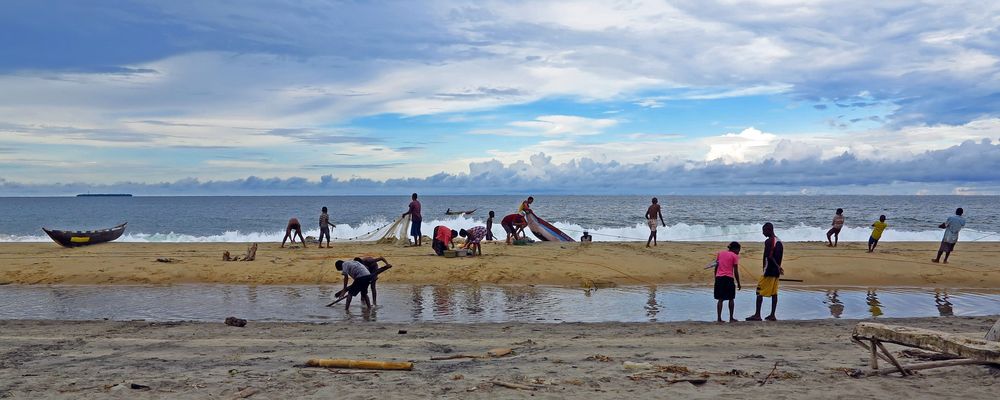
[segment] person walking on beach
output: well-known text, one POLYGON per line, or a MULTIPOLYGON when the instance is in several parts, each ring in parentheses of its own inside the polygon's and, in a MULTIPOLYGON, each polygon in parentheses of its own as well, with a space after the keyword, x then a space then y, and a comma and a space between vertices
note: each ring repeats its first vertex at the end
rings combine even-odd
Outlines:
POLYGON ((459 233, 443 225, 434 228, 433 235, 432 248, 438 256, 444 255, 444 251, 448 249, 449 247, 454 248, 453 238, 459 233))
POLYGON ((886 215, 880 215, 879 220, 872 224, 873 229, 870 237, 868 243, 868 253, 873 253, 883 233, 887 226, 886 219, 886 215))
POLYGON ((306 246, 306 242, 302 234, 302 230, 300 222, 295 218, 291 218, 288 222, 286 226, 285 236, 282 241, 281 248, 284 248, 285 242, 290 239, 290 243, 293 244, 295 243, 295 236, 297 235, 301 240, 303 248, 307 247, 306 246))
POLYGON ((339 298, 334 302, 327 305, 331 306, 341 299, 346 297, 346 304, 345 309, 349 310, 352 298, 360 293, 362 301, 367 309, 371 308, 372 304, 368 297, 368 288, 374 277, 369 271, 367 267, 360 262, 352 260, 348 261, 337 260, 335 263, 336 270, 341 272, 344 277, 343 282, 343 289, 334 295, 339 298), (349 278, 354 281, 348 286, 349 278))
POLYGON ((828 247, 836 247, 839 240, 839 234, 841 231, 845 221, 842 208, 838 208, 834 217, 832 221, 832 228, 828 231, 826 235, 828 240, 828 247), (831 241, 831 236, 833 236, 833 241, 831 241))
POLYGON ((527 225, 526 219, 521 214, 509 214, 502 219, 501 224, 506 233, 506 244, 508 245, 512 244, 512 239, 516 240, 524 236, 524 230, 527 225))
POLYGON ((529 213, 534 214, 530 207, 534 200, 533 196, 529 196, 527 199, 522 202, 518 209, 518 213, 527 216, 529 213))
POLYGON ((495 212, 491 210, 488 214, 488 218, 486 222, 486 235, 485 240, 490 241, 496 240, 492 232, 492 228, 495 216, 495 212))
POLYGON ((481 246, 481 241, 487 236, 487 229, 483 226, 477 226, 466 230, 462 228, 459 232, 459 236, 466 238, 466 241, 462 248, 471 249, 473 255, 482 255, 481 246))
POLYGON ((737 290, 741 290, 741 286, 738 268, 741 245, 735 241, 730 243, 727 250, 719 252, 717 256, 715 272, 714 297, 717 301, 717 322, 724 322, 722 318, 723 302, 728 300, 729 304, 729 322, 738 322, 734 317, 734 301, 737 290))
POLYGON ((776 321, 775 313, 778 299, 779 277, 785 273, 781 266, 781 262, 783 257, 783 246, 781 241, 777 237, 774 232, 774 228, 772 223, 768 222, 762 226, 762 233, 767 238, 765 242, 763 260, 763 274, 758 283, 756 291, 756 311, 754 315, 746 318, 747 321, 761 321, 761 308, 764 297, 771 297, 771 313, 765 319, 769 321, 776 321))
POLYGON ((658 203, 658 199, 654 197, 651 201, 651 204, 646 211, 645 216, 650 230, 650 234, 645 247, 650 247, 650 242, 652 242, 653 246, 656 246, 657 230, 658 222, 666 227, 661 211, 661 207, 658 203), (658 216, 659 221, 656 220, 658 216))
POLYGON ((966 221, 963 216, 964 212, 963 208, 957 208, 955 215, 948 218, 945 222, 938 226, 945 230, 936 258, 930 261, 937 263, 939 262, 943 253, 944 257, 943 263, 947 264, 950 254, 954 249, 959 237, 960 230, 966 225, 966 221))
POLYGON ((372 295, 371 298, 373 306, 377 306, 377 289, 376 285, 379 275, 392 267, 384 257, 357 257, 353 260, 363 264, 372 276, 370 287, 372 295), (378 262, 383 262, 385 267, 379 267, 378 262))
POLYGON ((411 216, 411 223, 410 234, 414 239, 413 246, 422 246, 422 238, 421 225, 422 221, 421 208, 421 204, 418 200, 418 194, 414 192, 411 196, 412 200, 409 204, 407 212, 402 214, 402 217, 411 216))
POLYGON ((325 235, 327 242, 327 248, 330 248, 330 242, 331 238, 330 233, 330 227, 336 227, 336 225, 331 223, 329 217, 328 212, 328 208, 324 206, 321 210, 321 214, 319 218, 320 232, 319 240, 318 241, 319 243, 318 248, 323 248, 324 247, 322 243, 325 235))

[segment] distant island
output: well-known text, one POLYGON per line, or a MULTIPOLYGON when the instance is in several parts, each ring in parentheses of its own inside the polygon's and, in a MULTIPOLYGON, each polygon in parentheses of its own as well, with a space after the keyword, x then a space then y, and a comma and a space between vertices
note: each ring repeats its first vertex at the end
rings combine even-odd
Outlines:
POLYGON ((89 193, 85 194, 79 194, 75 197, 131 197, 134 195, 125 193, 126 194, 116 193, 96 193, 92 194, 89 193))

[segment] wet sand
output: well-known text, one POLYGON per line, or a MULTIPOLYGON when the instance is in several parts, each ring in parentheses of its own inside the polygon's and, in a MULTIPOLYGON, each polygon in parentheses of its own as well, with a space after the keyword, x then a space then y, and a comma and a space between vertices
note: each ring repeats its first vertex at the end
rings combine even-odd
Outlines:
MULTIPOLYGON (((246 251, 247 243, 113 243, 73 249, 62 248, 52 243, 0 243, 0 284, 160 284, 183 283, 281 284, 327 284, 340 282, 341 277, 333 267, 334 260, 364 255, 383 255, 396 266, 380 278, 385 283, 433 284, 472 283, 565 285, 576 287, 655 284, 711 284, 711 270, 702 269, 725 244, 706 242, 669 242, 648 250, 643 243, 602 242, 583 245, 576 243, 538 243, 527 246, 506 246, 502 243, 484 243, 484 257, 452 258, 435 257, 429 246, 415 247, 355 243, 335 244, 333 249, 305 248, 281 248, 275 243, 261 243, 254 262, 222 262, 223 250, 238 256, 246 251), (172 262, 157 262, 158 257, 172 262)), ((865 243, 843 243, 836 249, 819 242, 786 243, 785 278, 804 280, 805 285, 964 288, 1000 288, 1000 242, 960 242, 949 265, 934 264, 929 261, 935 254, 938 244, 920 242, 880 243, 877 253, 867 254, 865 243)), ((761 243, 744 243, 741 270, 746 286, 752 287, 760 273, 761 243)))
MULTIPOLYGON (((865 368, 869 354, 848 340, 856 321, 826 320, 735 324, 691 323, 586 324, 349 324, 251 323, 243 329, 215 323, 0 321, 0 397, 31 398, 236 398, 237 394, 257 391, 251 398, 528 398, 664 398, 677 395, 686 398, 874 398, 994 398, 1000 375, 986 366, 967 366, 928 370, 911 377, 850 378, 843 369, 865 368), (298 367, 308 359, 316 357, 414 361, 414 370, 375 373, 298 367), (480 354, 499 347, 513 348, 512 355, 493 359, 430 361, 431 357, 467 353, 480 354), (661 372, 642 374, 622 368, 625 361, 663 366, 661 372), (707 377, 707 383, 699 386, 685 382, 670 384, 667 380, 707 377), (495 386, 492 380, 535 387, 532 391, 495 386), (763 387, 758 384, 776 367, 772 376, 763 387), (132 383, 149 387, 131 390, 132 383)), ((880 320, 889 323, 983 336, 996 318, 955 318, 880 320)))

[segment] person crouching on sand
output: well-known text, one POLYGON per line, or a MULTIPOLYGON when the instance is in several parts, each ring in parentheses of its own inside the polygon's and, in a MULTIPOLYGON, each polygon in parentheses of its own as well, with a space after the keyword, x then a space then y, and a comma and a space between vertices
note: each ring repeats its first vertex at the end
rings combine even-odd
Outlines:
POLYGON ((284 248, 286 240, 291 239, 290 243, 293 244, 295 243, 295 236, 297 235, 301 240, 303 248, 307 247, 306 246, 306 242, 302 234, 302 230, 300 222, 295 218, 291 218, 288 222, 286 226, 286 230, 285 235, 282 241, 281 247, 284 248))
POLYGON ((886 217, 885 215, 880 215, 879 220, 872 224, 873 229, 868 242, 868 253, 873 253, 885 229, 887 228, 886 217))
POLYGON ((771 297, 771 313, 765 319, 769 321, 776 321, 775 315, 778 298, 779 277, 785 273, 781 265, 783 254, 783 246, 781 241, 777 237, 774 232, 773 223, 767 222, 762 227, 762 233, 767 238, 765 242, 763 260, 763 274, 759 281, 756 291, 756 314, 746 318, 747 321, 761 321, 761 308, 764 297, 771 297))
POLYGON ((462 248, 471 249, 473 255, 482 255, 481 246, 481 241, 486 237, 487 231, 486 227, 481 226, 477 226, 467 230, 463 229, 459 231, 459 236, 466 238, 466 241, 462 248))
POLYGON ((730 243, 727 250, 719 252, 716 259, 714 293, 714 297, 717 301, 717 322, 724 322, 722 318, 723 302, 728 300, 729 304, 729 322, 734 322, 738 321, 734 317, 734 300, 736 295, 736 291, 741 289, 738 267, 741 247, 739 243, 734 241, 730 243))
POLYGON ((438 256, 444 255, 444 251, 449 248, 454 248, 453 238, 459 233, 445 226, 437 226, 434 228, 433 235, 432 248, 438 256))
POLYGON ((366 308, 370 309, 372 305, 368 297, 368 288, 374 277, 365 265, 357 261, 345 261, 339 260, 335 262, 335 267, 337 271, 341 271, 344 277, 343 284, 343 289, 335 294, 337 298, 346 296, 346 304, 345 309, 349 310, 352 298, 361 293, 361 298, 366 308), (349 278, 353 279, 352 283, 348 286, 349 278))
POLYGON ((524 237, 524 230, 527 225, 526 219, 521 214, 511 214, 506 216, 502 219, 501 224, 506 233, 506 244, 511 246, 512 240, 516 240, 524 237))

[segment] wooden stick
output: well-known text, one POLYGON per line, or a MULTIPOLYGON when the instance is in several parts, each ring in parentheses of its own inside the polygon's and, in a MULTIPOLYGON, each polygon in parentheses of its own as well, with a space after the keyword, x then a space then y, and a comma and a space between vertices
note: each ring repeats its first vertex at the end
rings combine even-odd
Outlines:
POLYGON ((876 346, 877 348, 878 341, 874 339, 871 339, 870 354, 871 352, 870 361, 870 367, 874 370, 879 370, 877 355, 877 351, 876 346))
MULTIPOLYGON (((960 360, 949 360, 945 361, 931 362, 907 365, 905 368, 910 371, 947 367, 969 365, 987 365, 992 363, 986 361, 967 359, 962 359, 960 360)), ((866 373, 867 376, 887 375, 898 372, 895 370, 874 370, 866 373)))
POLYGON ((386 370, 412 370, 413 366, 413 362, 397 362, 381 361, 361 360, 339 359, 311 359, 307 361, 306 365, 310 367, 336 368, 357 369, 386 370))
MULTIPOLYGON (((861 347, 867 351, 871 350, 869 346, 863 342, 855 338, 852 338, 852 341, 857 344, 861 347)), ((890 362, 885 356, 877 352, 877 356, 887 362, 890 362)))
POLYGON ((898 369, 902 376, 912 375, 912 372, 908 372, 891 354, 884 346, 881 342, 876 342, 879 349, 888 357, 890 362, 898 369))
POLYGON ((442 360, 449 360, 465 358, 482 358, 482 356, 465 354, 457 354, 453 355, 432 357, 429 359, 431 360, 437 361, 442 360))
POLYGON ((775 362, 774 366, 768 375, 760 382, 759 386, 764 386, 776 371, 779 362, 775 362))
POLYGON ((498 386, 514 389, 524 390, 528 390, 533 391, 537 389, 536 387, 525 385, 494 380, 489 382, 492 384, 498 386))

